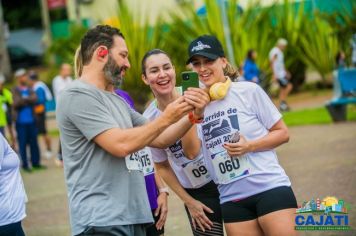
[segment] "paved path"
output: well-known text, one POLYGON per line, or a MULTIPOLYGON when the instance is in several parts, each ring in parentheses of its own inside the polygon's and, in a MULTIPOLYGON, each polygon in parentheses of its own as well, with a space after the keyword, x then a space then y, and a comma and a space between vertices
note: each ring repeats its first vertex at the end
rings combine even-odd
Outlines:
MULTIPOLYGON (((290 177, 299 204, 306 200, 318 197, 335 196, 352 205, 349 215, 350 223, 354 230, 346 233, 336 232, 302 232, 301 235, 356 235, 356 122, 348 122, 341 124, 294 127, 290 128, 291 139, 289 143, 284 145, 277 149, 280 162, 290 177)), ((30 174, 24 173, 23 176, 29 199, 27 210, 28 215, 24 222, 24 227, 28 236, 47 236, 70 235, 67 200, 62 169, 55 166, 52 160, 44 160, 44 164, 48 165, 48 169, 30 174)), ((169 214, 166 229, 166 236, 182 236, 191 235, 186 216, 181 201, 172 193, 169 199, 169 214)), ((57 146, 57 140, 53 139, 53 146, 57 146)))

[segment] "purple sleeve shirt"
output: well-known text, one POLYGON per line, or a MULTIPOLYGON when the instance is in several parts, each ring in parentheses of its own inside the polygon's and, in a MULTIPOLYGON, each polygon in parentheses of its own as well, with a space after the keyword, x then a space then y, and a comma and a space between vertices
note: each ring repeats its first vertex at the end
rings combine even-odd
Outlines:
POLYGON ((127 92, 120 89, 116 89, 115 92, 118 95, 126 101, 130 107, 134 109, 134 102, 133 100, 127 92))

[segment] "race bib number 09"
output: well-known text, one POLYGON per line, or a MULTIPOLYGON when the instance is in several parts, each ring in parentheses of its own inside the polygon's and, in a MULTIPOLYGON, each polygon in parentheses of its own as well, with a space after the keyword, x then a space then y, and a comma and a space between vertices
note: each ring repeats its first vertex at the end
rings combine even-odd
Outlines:
POLYGON ((212 161, 213 165, 218 181, 219 184, 227 184, 248 176, 250 172, 250 168, 248 160, 246 155, 244 155, 240 157, 235 157, 231 158, 226 151, 223 151, 212 156, 212 161))
POLYGON ((201 186, 211 181, 210 174, 209 174, 204 162, 204 158, 202 155, 196 159, 186 163, 182 165, 184 173, 188 178, 190 182, 193 187, 201 186))

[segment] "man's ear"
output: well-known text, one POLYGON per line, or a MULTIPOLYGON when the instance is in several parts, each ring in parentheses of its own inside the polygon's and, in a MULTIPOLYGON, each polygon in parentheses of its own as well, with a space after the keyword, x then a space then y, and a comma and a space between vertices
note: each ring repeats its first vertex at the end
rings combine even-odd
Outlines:
POLYGON ((101 58, 105 58, 106 56, 107 54, 108 56, 108 49, 104 46, 100 46, 96 51, 96 55, 101 58))

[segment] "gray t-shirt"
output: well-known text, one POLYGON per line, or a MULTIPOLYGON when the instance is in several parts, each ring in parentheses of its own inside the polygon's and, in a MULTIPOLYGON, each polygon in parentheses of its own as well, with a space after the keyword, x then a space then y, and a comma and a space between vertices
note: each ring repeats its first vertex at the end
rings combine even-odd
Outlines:
POLYGON ((91 140, 97 135, 111 128, 130 128, 144 124, 146 120, 142 115, 130 108, 124 100, 115 94, 100 90, 95 87, 77 79, 63 91, 59 97, 57 109, 57 121, 59 125, 65 176, 68 193, 72 231, 74 235, 83 232, 87 226, 100 226, 123 225, 149 223, 153 222, 145 186, 143 172, 134 170, 128 171, 125 162, 125 158, 119 158, 115 157, 98 146, 91 140))

